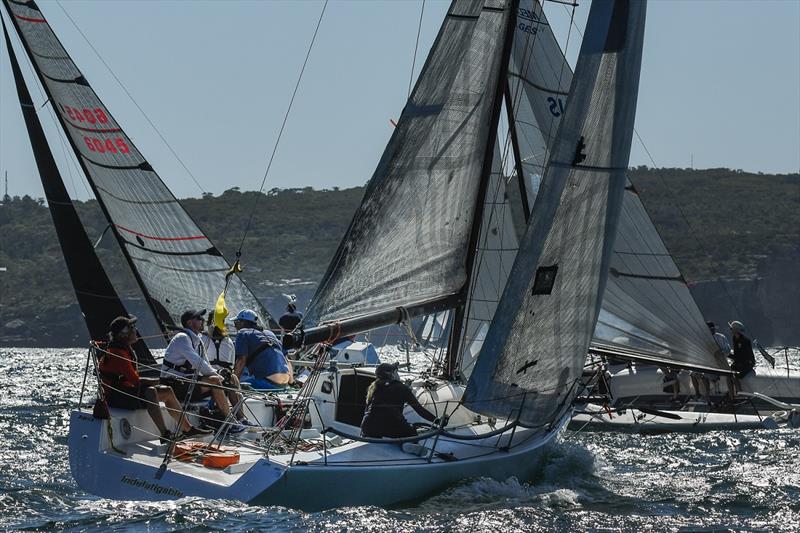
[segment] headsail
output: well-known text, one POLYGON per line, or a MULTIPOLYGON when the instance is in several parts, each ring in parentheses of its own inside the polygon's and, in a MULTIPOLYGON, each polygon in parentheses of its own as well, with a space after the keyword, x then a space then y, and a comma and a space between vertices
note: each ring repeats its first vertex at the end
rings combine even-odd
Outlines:
POLYGON ((517 417, 522 424, 546 427, 566 409, 574 396, 599 311, 621 205, 630 150, 637 96, 646 6, 644 2, 594 0, 570 92, 571 98, 554 143, 554 148, 506 289, 465 392, 465 405, 478 413, 501 417, 517 417))
POLYGON ((379 312, 460 293, 467 280, 467 245, 472 233, 485 161, 501 65, 505 30, 510 11, 503 0, 469 0, 452 3, 418 80, 378 166, 367 187, 364 198, 306 314, 305 325, 312 326, 322 322, 379 312))
MULTIPOLYGON (((106 340, 109 324, 115 316, 130 316, 106 274, 69 196, 54 158, 48 144, 31 97, 24 80, 4 22, 2 22, 4 36, 20 103, 48 206, 79 306, 92 339, 106 340)), ((144 341, 140 339, 134 346, 139 361, 146 364, 155 364, 153 357, 144 341)))
POLYGON ((728 371, 729 367, 723 354, 721 354, 683 277, 646 212, 636 189, 628 182, 624 195, 623 206, 601 313, 594 336, 593 347, 613 352, 617 349, 635 352, 656 363, 683 364, 689 367, 728 371))
MULTIPOLYGON (((61 44, 33 0, 3 0, 18 33, 79 162, 137 280, 162 329, 178 324, 180 315, 186 308, 211 307, 225 284, 225 274, 231 267, 219 251, 186 212, 103 104, 61 44)), ((236 276, 230 280, 226 297, 231 309, 252 308, 271 321, 265 310, 241 280, 236 276)))

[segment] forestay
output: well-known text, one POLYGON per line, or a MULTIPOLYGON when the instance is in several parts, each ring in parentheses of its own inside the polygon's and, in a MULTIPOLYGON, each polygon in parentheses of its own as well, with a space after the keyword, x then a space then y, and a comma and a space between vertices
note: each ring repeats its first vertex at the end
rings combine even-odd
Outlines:
POLYGON ((552 154, 533 208, 531 221, 523 238, 509 280, 465 393, 465 404, 474 411, 491 416, 518 418, 521 423, 545 428, 565 411, 573 398, 598 315, 622 200, 631 142, 638 86, 646 2, 596 1, 592 4, 586 31, 570 91, 571 99, 556 137, 552 154))
POLYGON ((306 314, 305 326, 378 312, 458 293, 466 282, 467 245, 473 227, 501 61, 503 36, 510 11, 503 0, 453 1, 415 86, 348 230, 306 314))
MULTIPOLYGON (((210 308, 223 288, 225 275, 230 266, 220 252, 194 222, 118 124, 71 59, 33 1, 5 0, 5 4, 70 143, 140 285, 162 328, 178 324, 181 313, 188 308, 210 308)), ((268 320, 267 313, 240 279, 233 276, 226 297, 230 309, 253 308, 268 320)))

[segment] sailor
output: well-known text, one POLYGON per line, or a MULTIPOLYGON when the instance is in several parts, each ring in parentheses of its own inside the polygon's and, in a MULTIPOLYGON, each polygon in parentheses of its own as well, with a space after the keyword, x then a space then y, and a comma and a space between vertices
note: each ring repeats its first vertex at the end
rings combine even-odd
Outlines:
MULTIPOLYGON (((233 342, 226 332, 217 327, 214 320, 214 311, 209 311, 207 329, 200 333, 200 340, 203 348, 203 352, 212 367, 223 379, 222 385, 226 388, 225 392, 231 405, 238 405, 242 403, 243 397, 240 392, 240 383, 237 377, 233 372, 235 359, 235 350, 233 342)), ((241 410, 237 410, 237 418, 240 424, 251 425, 241 410)))
POLYGON ((242 383, 249 383, 254 389, 268 389, 283 388, 293 383, 293 370, 291 362, 284 355, 281 344, 276 335, 270 331, 264 331, 259 324, 258 315, 252 310, 246 309, 239 312, 234 320, 234 324, 237 329, 235 344, 235 362, 234 373, 242 383), (246 368, 247 375, 242 377, 246 368))
MULTIPOLYGON (((132 410, 146 408, 157 428, 163 441, 171 440, 173 436, 165 424, 159 402, 164 402, 170 414, 177 422, 180 418, 181 407, 171 387, 159 384, 158 378, 141 377, 138 372, 136 355, 132 347, 138 339, 138 333, 134 325, 137 320, 135 316, 125 317, 120 315, 110 323, 109 342, 99 362, 98 370, 101 376, 104 397, 109 407, 132 410)), ((187 437, 207 434, 211 431, 194 427, 184 418, 182 422, 182 436, 187 437)))
POLYGON ((733 361, 730 368, 735 371, 740 379, 752 371, 755 366, 755 358, 750 339, 744 335, 745 327, 740 321, 733 321, 728 324, 732 332, 733 348, 732 355, 728 355, 733 361))
POLYGON ((376 368, 374 381, 368 389, 366 399, 367 404, 364 417, 361 424, 361 430, 362 436, 374 438, 388 437, 393 438, 399 438, 417 436, 416 431, 408 422, 403 415, 403 410, 406 404, 412 407, 419 416, 432 423, 437 421, 437 417, 420 404, 410 387, 400 381, 397 364, 383 363, 376 368))
POLYGON ((299 325, 303 318, 303 314, 297 310, 295 302, 289 302, 286 309, 286 312, 279 318, 278 322, 284 332, 291 332, 299 325))
POLYGON ((707 324, 717 345, 722 352, 725 356, 729 356, 731 352, 731 347, 729 342, 726 336, 722 333, 718 331, 714 322, 708 320, 707 324))
MULTIPOLYGON (((176 397, 183 402, 191 392, 190 401, 199 401, 211 395, 225 418, 229 415, 231 408, 223 389, 218 387, 222 386, 223 378, 218 374, 201 353, 202 349, 202 344, 198 336, 204 325, 206 310, 196 310, 192 309, 184 312, 181 316, 182 328, 171 340, 165 351, 161 372, 161 382, 172 387, 176 397), (193 383, 194 378, 198 380, 193 383)), ((243 426, 235 425, 229 430, 232 434, 243 430, 243 426)))

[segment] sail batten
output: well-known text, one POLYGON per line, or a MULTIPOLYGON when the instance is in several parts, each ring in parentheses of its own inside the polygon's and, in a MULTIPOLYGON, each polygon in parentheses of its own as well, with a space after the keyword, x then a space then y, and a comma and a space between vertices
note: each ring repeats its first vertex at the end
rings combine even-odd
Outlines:
MULTIPOLYGON (((225 274, 231 266, 177 200, 101 101, 81 72, 73 62, 34 2, 21 3, 5 0, 6 7, 65 134, 123 253, 162 330, 178 324, 181 313, 188 308, 210 308, 225 285, 225 274), (168 261, 167 268, 155 269, 153 261, 168 261)), ((233 276, 227 288, 228 306, 233 309, 252 308, 267 322, 273 323, 267 312, 238 276, 233 276)))

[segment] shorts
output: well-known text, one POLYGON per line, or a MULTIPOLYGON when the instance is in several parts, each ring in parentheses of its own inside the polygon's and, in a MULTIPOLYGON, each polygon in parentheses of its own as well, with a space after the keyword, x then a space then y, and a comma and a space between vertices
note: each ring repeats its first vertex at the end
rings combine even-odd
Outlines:
MULTIPOLYGON (((171 387, 176 397, 179 402, 184 402, 192 384, 189 380, 160 379, 160 383, 171 387)), ((195 383, 190 400, 190 402, 195 402, 203 400, 211 395, 210 388, 203 392, 201 383, 195 383)))
POLYGON ((145 392, 145 388, 139 386, 137 387, 129 387, 114 389, 104 387, 105 398, 109 407, 130 410, 145 409, 149 406, 144 396, 145 392))

